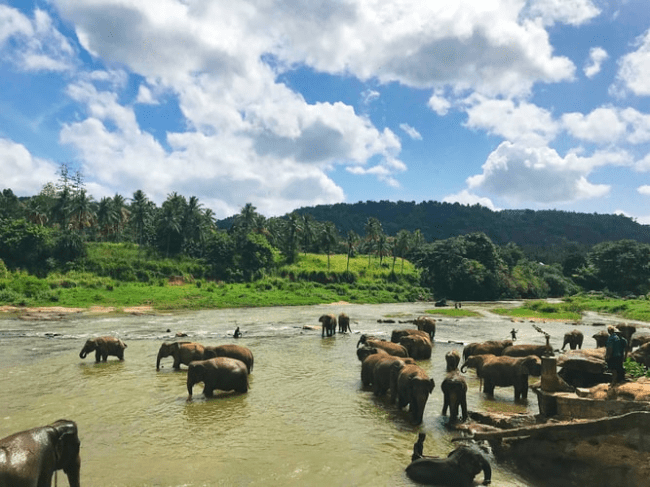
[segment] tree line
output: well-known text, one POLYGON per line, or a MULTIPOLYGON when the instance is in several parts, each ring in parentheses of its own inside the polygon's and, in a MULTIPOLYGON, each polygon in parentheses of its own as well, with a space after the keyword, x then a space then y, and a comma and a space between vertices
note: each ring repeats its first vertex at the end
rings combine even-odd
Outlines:
MULTIPOLYGON (((594 244, 564 240, 559 248, 556 240, 547 245, 549 260, 541 260, 545 253, 531 250, 513 241, 495 240, 485 231, 470 231, 441 238, 428 238, 421 229, 398 228, 395 223, 400 218, 407 222, 404 205, 378 203, 388 211, 386 219, 368 215, 361 226, 351 225, 346 228, 331 221, 322 221, 302 209, 281 217, 265 218, 249 202, 224 225, 224 221, 217 222, 212 211, 205 208, 195 196, 187 198, 174 192, 158 207, 139 189, 129 199, 118 194, 96 201, 87 193, 81 173, 70 174, 67 166, 61 166, 59 181, 46 184, 35 197, 17 198, 9 188, 0 193, 0 258, 9 270, 22 269, 39 276, 84 265, 88 242, 130 242, 138 245, 143 259, 158 257, 197 259, 205 268, 204 277, 229 282, 250 281, 272 272, 280 264, 296 262, 301 254, 318 253, 336 254, 368 256, 368 264, 389 268, 396 276, 402 272, 404 259, 411 260, 420 271, 421 283, 438 298, 484 300, 506 298, 538 298, 571 294, 583 290, 606 290, 621 294, 646 294, 650 289, 650 244, 632 238, 599 242, 594 244)), ((536 227, 521 220, 519 231, 535 235, 536 227)), ((508 212, 509 218, 530 218, 531 223, 539 220, 524 212, 508 212)), ((489 209, 479 209, 479 213, 487 216, 489 209)), ((437 223, 429 222, 429 229, 437 223)))

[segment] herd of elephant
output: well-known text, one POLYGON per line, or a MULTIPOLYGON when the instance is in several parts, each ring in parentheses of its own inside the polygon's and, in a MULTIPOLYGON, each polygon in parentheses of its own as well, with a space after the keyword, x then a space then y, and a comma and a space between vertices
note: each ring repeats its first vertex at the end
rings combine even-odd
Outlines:
MULTIPOLYGON (((65 419, 61 419, 51 424, 16 433, 0 440, 0 487, 50 487, 55 470, 63 470, 67 476, 70 487, 80 487, 80 443, 76 422, 65 419)), ((157 355, 156 370, 160 369, 161 358, 173 357, 173 368, 179 370, 182 363, 188 367, 187 378, 188 401, 192 398, 192 387, 199 382, 205 383, 203 392, 206 397, 212 397, 215 389, 244 393, 248 391, 248 375, 253 370, 254 360, 252 352, 247 347, 231 344, 215 346, 206 346, 192 342, 166 342, 161 345, 157 355)), ((124 361, 124 352, 128 345, 120 339, 110 335, 87 339, 79 355, 81 360, 94 351, 96 362, 106 361, 110 355, 124 361)))

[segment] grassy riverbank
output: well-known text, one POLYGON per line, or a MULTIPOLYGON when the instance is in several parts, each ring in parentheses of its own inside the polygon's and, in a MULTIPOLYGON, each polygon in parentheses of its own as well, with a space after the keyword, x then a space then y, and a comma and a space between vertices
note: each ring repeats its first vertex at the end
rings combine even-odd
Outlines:
POLYGON ((368 304, 417 301, 430 298, 427 290, 419 286, 418 272, 410 262, 405 261, 403 269, 400 261, 396 262, 394 273, 391 263, 380 265, 377 259, 360 256, 350 259, 349 266, 346 255, 333 255, 328 259, 326 255, 309 254, 300 256, 293 265, 281 266, 271 274, 248 283, 227 283, 199 278, 187 270, 198 268, 196 263, 167 260, 156 262, 145 261, 134 251, 123 249, 116 253, 107 251, 107 246, 102 246, 103 252, 95 252, 94 260, 87 265, 95 272, 76 270, 62 274, 53 273, 42 279, 23 272, 6 273, 0 280, 0 304, 25 307, 43 307, 52 306, 76 308, 88 308, 92 306, 113 307, 117 309, 139 306, 149 306, 156 310, 190 310, 256 306, 309 305, 343 301, 360 304, 368 304))
POLYGON ((498 314, 521 318, 558 319, 569 321, 580 321, 583 312, 591 311, 619 316, 623 319, 646 321, 650 322, 650 301, 644 296, 633 299, 623 299, 602 294, 596 295, 581 294, 564 298, 561 302, 550 302, 543 300, 528 301, 521 307, 508 309, 504 308, 498 308, 490 311, 498 314))

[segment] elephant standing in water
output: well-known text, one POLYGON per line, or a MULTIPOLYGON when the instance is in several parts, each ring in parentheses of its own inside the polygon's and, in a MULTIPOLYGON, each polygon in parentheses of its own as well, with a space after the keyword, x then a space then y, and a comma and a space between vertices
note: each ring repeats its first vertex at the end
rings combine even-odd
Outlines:
MULTIPOLYGON (((398 407, 402 410, 408 403, 411 416, 412 423, 416 425, 422 423, 424 409, 429 397, 435 386, 434 380, 428 376, 422 368, 414 364, 405 364, 398 373, 395 389, 397 394, 398 407)), ((395 396, 391 392, 391 399, 395 396)))
POLYGON ((336 333, 337 319, 336 315, 332 314, 324 314, 318 319, 322 324, 322 337, 326 336, 328 337, 332 336, 336 333))
POLYGON ((513 340, 489 340, 491 341, 479 342, 474 342, 467 345, 463 348, 463 358, 464 360, 473 355, 480 355, 491 354, 497 356, 502 355, 504 349, 513 345, 513 340))
POLYGON ((110 336, 103 336, 101 337, 91 338, 87 340, 79 355, 80 359, 85 359, 87 355, 93 351, 95 351, 95 358, 96 362, 100 362, 101 359, 106 362, 109 355, 118 357, 119 361, 124 359, 124 349, 128 347, 123 341, 118 338, 110 336))
POLYGON ((407 350, 404 346, 399 344, 377 339, 370 338, 364 334, 360 338, 356 346, 363 345, 370 347, 382 349, 391 355, 402 357, 408 357, 409 355, 407 350))
POLYGON ((352 332, 351 329, 350 324, 350 320, 349 316, 345 313, 340 313, 338 317, 338 319, 339 333, 352 332))
POLYGON ((400 337, 399 344, 405 347, 408 353, 408 356, 417 360, 428 359, 431 357, 432 351, 432 343, 428 336, 424 337, 415 335, 400 337))
POLYGON ((249 375, 252 371, 254 363, 254 358, 252 352, 247 347, 231 344, 223 344, 225 345, 213 346, 208 346, 204 347, 204 359, 219 357, 228 357, 240 360, 246 364, 249 375))
POLYGON ((571 350, 581 349, 583 344, 584 336, 582 332, 576 329, 572 330, 572 331, 565 333, 564 338, 562 349, 560 350, 564 350, 567 344, 569 345, 571 350))
POLYGON ((467 400, 466 396, 467 390, 467 384, 465 379, 458 370, 453 370, 446 375, 441 385, 441 389, 444 399, 443 404, 442 415, 446 416, 448 407, 450 412, 450 422, 456 422, 458 417, 459 407, 462 411, 462 420, 465 421, 468 417, 467 400))
POLYGON ((188 366, 192 361, 205 359, 205 347, 199 343, 193 342, 166 342, 161 345, 157 357, 156 370, 160 370, 160 362, 162 358, 170 356, 174 357, 173 368, 179 371, 181 363, 188 366))
POLYGON ((203 392, 206 397, 212 397, 215 389, 226 391, 233 391, 244 393, 248 392, 248 372, 245 364, 239 360, 227 357, 219 357, 200 361, 194 361, 189 364, 187 379, 188 401, 191 400, 193 385, 199 382, 204 382, 204 388, 203 392))
POLYGON ((420 316, 414 320, 414 324, 417 326, 418 330, 424 331, 428 333, 431 341, 433 342, 435 335, 436 330, 435 319, 429 316, 420 316))
POLYGON ((407 466, 406 471, 407 476, 417 482, 428 485, 455 487, 470 487, 475 485, 474 477, 482 471, 484 478, 483 485, 489 485, 491 481, 491 467, 489 461, 480 449, 476 445, 462 444, 454 450, 445 458, 441 458, 421 456, 422 444, 425 434, 421 433, 418 441, 414 446, 413 461, 407 466))
POLYGON ((503 387, 514 386, 514 400, 527 399, 528 387, 528 379, 529 375, 536 375, 541 368, 541 360, 535 355, 524 357, 495 356, 491 355, 475 355, 468 358, 461 367, 461 373, 468 367, 476 369, 478 377, 482 379, 484 383, 484 392, 489 395, 493 395, 495 386, 503 387))
POLYGON ((80 468, 81 462, 79 454, 80 444, 76 422, 68 420, 59 420, 51 424, 16 433, 0 440, 0 487, 50 487, 55 470, 62 470, 66 473, 70 487, 80 487, 80 468))

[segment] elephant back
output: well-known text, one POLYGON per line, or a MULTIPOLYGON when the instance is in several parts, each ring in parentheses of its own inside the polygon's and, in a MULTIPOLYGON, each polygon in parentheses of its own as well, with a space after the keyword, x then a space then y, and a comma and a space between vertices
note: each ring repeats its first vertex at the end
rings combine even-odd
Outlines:
POLYGON ((254 364, 254 358, 251 350, 246 347, 233 344, 223 344, 225 345, 213 346, 208 346, 204 347, 204 352, 205 358, 226 357, 233 358, 241 361, 246 365, 248 373, 252 371, 254 364))

